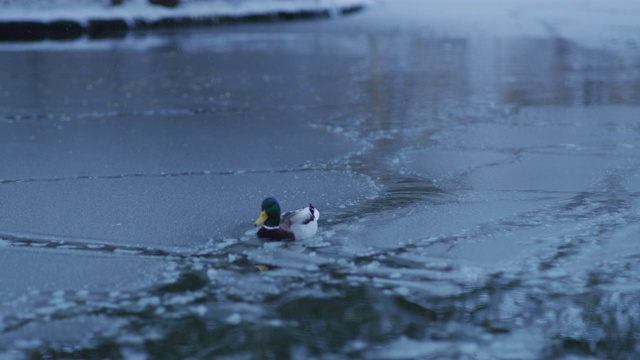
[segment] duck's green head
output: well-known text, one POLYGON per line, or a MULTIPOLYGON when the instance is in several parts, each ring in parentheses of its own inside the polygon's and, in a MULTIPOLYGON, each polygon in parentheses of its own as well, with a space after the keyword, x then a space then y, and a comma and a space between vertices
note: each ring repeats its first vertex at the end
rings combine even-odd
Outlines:
POLYGON ((276 199, 272 197, 269 197, 262 201, 260 216, 256 221, 254 225, 258 226, 263 224, 270 227, 274 227, 279 226, 280 221, 281 211, 280 207, 276 199))

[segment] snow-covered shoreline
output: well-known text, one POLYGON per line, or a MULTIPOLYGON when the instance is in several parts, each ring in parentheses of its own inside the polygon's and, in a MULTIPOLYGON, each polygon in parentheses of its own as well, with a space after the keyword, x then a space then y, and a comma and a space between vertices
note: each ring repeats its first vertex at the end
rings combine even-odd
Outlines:
POLYGON ((270 0, 260 1, 183 1, 176 7, 171 8, 152 5, 145 0, 130 0, 121 5, 112 7, 104 2, 78 3, 60 1, 52 3, 18 3, 0 2, 0 41, 60 39, 76 38, 86 35, 90 37, 101 37, 117 35, 132 29, 184 26, 198 26, 224 23, 245 22, 276 21, 331 17, 358 11, 370 4, 372 0, 329 0, 295 1, 270 0))

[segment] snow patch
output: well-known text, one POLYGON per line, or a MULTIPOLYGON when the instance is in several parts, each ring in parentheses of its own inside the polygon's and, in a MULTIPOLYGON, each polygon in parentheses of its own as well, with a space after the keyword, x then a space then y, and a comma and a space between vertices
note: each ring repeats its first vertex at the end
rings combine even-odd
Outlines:
POLYGON ((108 6, 99 1, 87 2, 79 4, 73 0, 60 0, 51 2, 24 1, 7 3, 0 1, 0 21, 37 21, 48 22, 60 20, 67 20, 79 22, 86 25, 92 19, 100 20, 123 19, 133 26, 138 18, 147 21, 157 21, 166 18, 200 18, 230 16, 245 16, 283 12, 319 11, 328 9, 334 12, 340 9, 371 4, 371 0, 335 0, 293 1, 271 0, 233 2, 227 1, 183 1, 179 6, 172 8, 151 5, 145 0, 130 0, 119 6, 108 6))

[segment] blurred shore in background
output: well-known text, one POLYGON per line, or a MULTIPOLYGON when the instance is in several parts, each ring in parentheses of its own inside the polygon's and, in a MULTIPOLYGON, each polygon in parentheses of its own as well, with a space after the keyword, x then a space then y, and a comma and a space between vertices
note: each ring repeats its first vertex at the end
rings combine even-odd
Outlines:
POLYGON ((349 14, 363 10, 366 5, 370 4, 372 0, 266 0, 257 1, 245 0, 61 0, 46 1, 38 0, 15 1, 11 0, 0 0, 0 42, 7 41, 71 40, 83 37, 94 38, 112 38, 123 37, 131 30, 149 30, 182 27, 196 27, 245 23, 303 20, 326 18, 349 14))

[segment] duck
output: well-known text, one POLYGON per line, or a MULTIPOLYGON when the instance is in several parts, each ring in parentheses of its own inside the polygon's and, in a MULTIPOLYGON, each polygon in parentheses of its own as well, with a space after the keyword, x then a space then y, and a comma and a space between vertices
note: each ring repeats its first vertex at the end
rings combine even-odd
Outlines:
POLYGON ((298 210, 288 211, 281 215, 281 209, 277 200, 273 197, 268 197, 262 201, 260 216, 255 222, 255 226, 262 226, 257 233, 258 238, 274 240, 301 240, 311 238, 316 234, 318 227, 319 211, 311 204, 307 207, 298 210))

